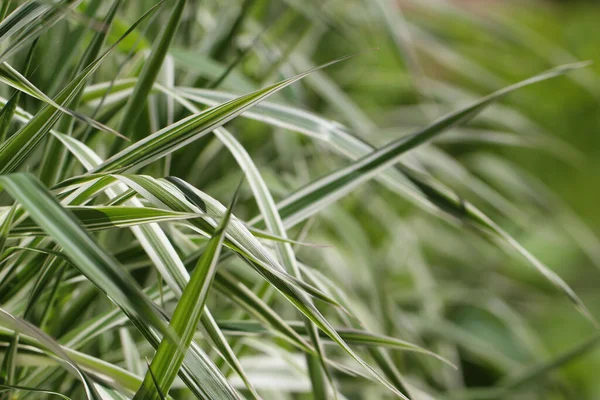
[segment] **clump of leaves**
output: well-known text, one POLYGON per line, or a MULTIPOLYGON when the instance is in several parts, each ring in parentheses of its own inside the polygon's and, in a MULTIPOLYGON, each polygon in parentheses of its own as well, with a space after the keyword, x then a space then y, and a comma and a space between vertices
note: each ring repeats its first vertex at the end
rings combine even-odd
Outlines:
MULTIPOLYGON (((380 145, 387 130, 328 77, 328 67, 342 69, 361 85, 379 75, 377 68, 362 76, 354 68, 367 60, 387 60, 387 53, 368 52, 354 24, 378 22, 378 35, 398 47, 391 51, 408 65, 397 72, 411 79, 411 86, 398 91, 418 94, 420 108, 435 100, 435 86, 421 69, 413 31, 435 43, 428 35, 405 20, 396 4, 381 0, 362 6, 367 13, 354 21, 334 2, 321 10, 313 3, 242 0, 237 7, 190 0, 140 1, 59 0, 55 1, 2 2, 0 80, 5 85, 0 114, 0 185, 4 191, 0 213, 0 398, 183 399, 295 398, 296 394, 318 399, 391 395, 408 400, 440 396, 500 397, 526 385, 595 344, 596 338, 560 358, 504 380, 492 388, 471 390, 464 385, 465 364, 481 361, 489 374, 508 373, 538 354, 506 354, 450 320, 453 289, 434 281, 429 252, 470 269, 480 260, 463 252, 471 245, 498 257, 496 242, 522 258, 594 323, 592 315, 570 287, 488 215, 487 208, 500 218, 524 212, 448 154, 429 144, 447 137, 459 142, 473 139, 471 120, 503 119, 496 102, 512 92, 582 69, 587 63, 567 63, 502 88, 459 105, 424 122, 380 145), (316 42, 334 36, 356 55, 316 64, 316 42), (447 173, 436 180, 435 167, 447 173), (456 246, 457 233, 465 239, 456 246)), ((531 344, 525 320, 497 295, 484 292, 479 307, 519 344, 531 344)), ((517 146, 555 149, 563 144, 488 129, 476 139, 517 146)), ((593 245, 597 241, 571 213, 571 225, 593 245)), ((473 302, 472 288, 465 281, 456 295, 473 302)), ((451 58, 459 56, 437 43, 451 58)))

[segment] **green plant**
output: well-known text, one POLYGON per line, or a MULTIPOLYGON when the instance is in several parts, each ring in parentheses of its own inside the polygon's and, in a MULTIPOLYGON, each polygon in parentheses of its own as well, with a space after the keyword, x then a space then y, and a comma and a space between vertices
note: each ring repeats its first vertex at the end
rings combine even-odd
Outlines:
MULTIPOLYGON (((596 319, 571 287, 517 239, 533 210, 561 216, 560 237, 571 237, 592 262, 600 262, 595 234, 542 184, 498 154, 480 151, 480 143, 539 149, 572 163, 579 153, 550 135, 503 98, 529 93, 567 81, 592 92, 589 64, 565 55, 527 77, 498 78, 491 68, 444 44, 438 37, 462 34, 443 25, 449 21, 464 20, 466 32, 489 29, 474 15, 445 3, 407 5, 412 17, 408 21, 394 1, 307 3, 293 1, 241 0, 235 6, 191 0, 135 1, 70 0, 14 2, 4 0, 0 25, 0 81, 5 84, 0 115, 0 185, 3 189, 0 228, 0 398, 178 399, 301 398, 504 398, 516 392, 533 399, 560 395, 560 380, 545 380, 548 373, 594 348, 598 335, 549 360, 526 318, 504 298, 518 292, 524 301, 558 293, 594 325, 596 319), (430 78, 423 65, 428 56, 438 60, 425 64, 458 73, 444 82, 430 78), (455 144, 474 147, 463 160, 453 156, 455 144), (472 97, 475 82, 488 94, 472 97)), ((510 38, 509 24, 499 19, 494 26, 510 38)))

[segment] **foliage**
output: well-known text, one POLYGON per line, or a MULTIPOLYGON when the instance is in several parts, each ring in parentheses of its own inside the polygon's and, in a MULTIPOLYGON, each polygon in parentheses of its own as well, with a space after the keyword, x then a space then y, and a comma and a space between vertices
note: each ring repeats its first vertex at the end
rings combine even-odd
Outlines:
POLYGON ((600 82, 579 37, 561 44, 560 18, 568 15, 585 26, 585 16, 565 6, 532 4, 513 16, 514 4, 484 12, 441 0, 306 1, 242 0, 230 2, 187 0, 69 0, 3 1, 0 10, 0 140, 0 399, 243 399, 530 399, 597 398, 600 388, 579 359, 592 353, 599 340, 593 289, 600 264, 600 243, 593 229, 596 202, 584 203, 595 174, 588 157, 598 146, 582 137, 597 128, 590 116, 597 110, 600 82))

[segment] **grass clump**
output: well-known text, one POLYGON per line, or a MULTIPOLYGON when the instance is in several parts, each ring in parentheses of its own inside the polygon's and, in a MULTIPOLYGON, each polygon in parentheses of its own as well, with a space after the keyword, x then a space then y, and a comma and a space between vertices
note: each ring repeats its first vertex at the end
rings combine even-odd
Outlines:
POLYGON ((522 167, 534 148, 567 166, 580 161, 581 153, 562 139, 558 128, 535 113, 544 89, 567 85, 582 103, 597 92, 590 66, 531 32, 516 43, 515 36, 528 31, 526 22, 506 20, 499 11, 489 24, 478 14, 445 2, 316 2, 241 0, 234 5, 190 0, 154 1, 2 1, 0 28, 0 187, 0 398, 131 399, 350 399, 391 398, 420 399, 562 398, 578 391, 553 373, 592 350, 598 341, 593 313, 540 246, 543 237, 560 243, 571 253, 562 262, 584 259, 591 265, 600 261, 595 233, 554 192, 522 167), (564 313, 590 332, 590 339, 548 353, 536 325, 542 316, 537 307, 570 304, 564 313), (499 71, 481 51, 482 43, 510 54, 536 50, 519 71, 499 71), (551 220, 559 224, 530 224, 530 219, 551 220))

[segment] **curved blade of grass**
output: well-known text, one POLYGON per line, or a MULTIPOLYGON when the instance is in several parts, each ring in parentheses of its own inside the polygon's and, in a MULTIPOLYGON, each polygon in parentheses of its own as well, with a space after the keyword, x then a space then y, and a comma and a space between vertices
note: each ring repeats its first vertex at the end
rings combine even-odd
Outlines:
MULTIPOLYGON (((205 303, 215 275, 218 260, 225 234, 237 196, 237 191, 221 222, 207 245, 203 254, 195 268, 187 285, 176 307, 170 324, 181 338, 180 348, 187 349, 191 343, 195 331, 200 320, 205 303)), ((158 393, 167 393, 171 386, 184 359, 184 354, 179 347, 167 340, 163 340, 159 346, 151 364, 148 370, 155 370, 157 388, 155 387, 153 377, 147 374, 141 387, 133 399, 159 399, 158 393)))
MULTIPOLYGON (((521 87, 560 75, 572 69, 582 67, 580 63, 557 68, 501 90, 464 109, 451 114, 428 128, 411 136, 399 140, 361 159, 347 167, 310 184, 286 199, 279 204, 280 212, 284 217, 287 223, 294 224, 314 214, 324 207, 340 198, 362 182, 375 175, 387 166, 395 163, 398 155, 418 144, 429 135, 436 135, 435 129, 445 130, 464 119, 470 119, 484 107, 497 98, 521 87)), ((559 277, 540 262, 509 235, 473 206, 469 205, 468 212, 458 212, 461 218, 468 214, 472 221, 492 230, 527 259, 538 270, 557 287, 566 294, 569 298, 585 316, 594 321, 586 307, 567 284, 559 277)), ((422 190, 433 204, 452 214, 457 215, 457 210, 464 209, 464 201, 446 201, 454 197, 445 190, 428 184, 425 179, 414 173, 409 178, 418 188, 422 190)), ((402 167, 400 171, 410 174, 409 169, 402 167)))
MULTIPOLYGON (((373 147, 347 132, 338 122, 330 121, 306 111, 292 107, 267 102, 263 102, 241 116, 264 122, 268 124, 292 130, 326 142, 331 145, 337 151, 348 157, 354 159, 374 151, 373 147)), ((192 88, 180 88, 176 91, 168 90, 158 85, 157 89, 175 98, 187 108, 188 100, 211 106, 235 98, 235 95, 208 90, 192 88)), ((423 207, 425 199, 412 184, 395 169, 387 169, 378 174, 375 178, 391 189, 398 192, 412 201, 418 206, 423 207)), ((546 139, 540 139, 541 146, 553 152, 558 152, 559 143, 552 144, 546 139)), ((520 137, 519 146, 532 146, 526 137, 520 137)), ((562 155, 564 155, 564 148, 560 146, 562 155)), ((507 134, 500 135, 505 139, 507 134)))
MULTIPOLYGON (((21 340, 26 347, 20 347, 18 351, 37 356, 35 366, 54 366, 57 361, 71 369, 70 363, 81 369, 87 370, 93 374, 103 377, 103 381, 107 382, 121 389, 124 388, 129 391, 134 391, 141 383, 141 378, 123 369, 112 364, 78 351, 60 345, 47 336, 45 333, 37 331, 41 334, 39 336, 36 332, 25 331, 25 328, 32 326, 23 321, 16 320, 28 324, 22 329, 16 328, 16 329, 0 327, 0 339, 9 338, 16 332, 25 332, 20 335, 21 340), (62 360, 56 360, 57 355, 62 360), (51 358, 46 357, 49 354, 51 358), (46 339, 50 340, 48 343, 46 339)), ((103 397, 97 397, 97 399, 103 399, 103 397)))
POLYGON ((29 81, 16 70, 7 63, 5 62, 0 63, 0 81, 16 89, 48 104, 64 113, 82 121, 97 129, 113 133, 122 137, 117 131, 86 116, 62 106, 49 97, 29 81))
MULTIPOLYGON (((199 218, 197 214, 175 212, 160 209, 145 207, 119 206, 82 206, 78 207, 66 207, 66 209, 74 215, 85 229, 89 231, 96 231, 115 228, 120 228, 156 222, 162 222, 186 219, 199 218)), ((22 236, 33 236, 44 235, 45 231, 28 218, 13 228, 11 235, 22 236)))
MULTIPOLYGON (((401 163, 399 168, 404 177, 393 170, 385 170, 380 172, 381 176, 374 175, 392 187, 399 190, 417 200, 416 204, 424 205, 419 198, 424 195, 434 205, 451 214, 460 218, 467 218, 472 222, 492 230, 522 255, 539 270, 574 302, 584 315, 593 321, 589 312, 583 304, 569 287, 558 277, 492 221, 470 204, 465 208, 465 201, 458 198, 440 185, 432 185, 428 183, 427 179, 401 163), (423 193, 409 191, 405 183, 409 174, 409 181, 423 193)), ((260 108, 272 107, 273 111, 284 111, 289 112, 284 120, 274 119, 269 115, 278 115, 269 113, 255 118, 299 131, 322 138, 322 134, 314 134, 320 132, 312 124, 317 123, 316 127, 332 128, 329 130, 336 135, 331 140, 336 143, 343 152, 354 155, 363 153, 370 146, 345 133, 326 121, 319 121, 319 117, 315 118, 304 112, 287 110, 282 106, 264 104, 258 106, 257 109, 245 114, 250 117, 252 112, 258 112, 260 108), (299 125, 287 121, 296 121, 289 116, 305 117, 306 125, 299 125)), ((303 201, 302 196, 292 201, 288 198, 279 204, 280 212, 284 217, 286 225, 293 225, 307 218, 346 193, 344 190, 315 208, 309 200, 304 208, 300 207, 300 211, 294 211, 293 206, 303 201)), ((560 67, 503 90, 501 92, 516 86, 529 84, 556 76, 570 69, 578 67, 582 64, 575 64, 563 70, 560 67)), ((309 185, 312 190, 318 191, 324 182, 317 184, 318 180, 309 185)), ((200 96, 192 99, 210 97, 205 90, 200 96)), ((262 221, 263 217, 257 217, 251 223, 262 221)), ((305 187, 307 197, 311 195, 309 187, 305 187)), ((317 194, 317 198, 328 195, 325 189, 325 193, 317 194)), ((297 192, 291 196, 298 196, 297 192)), ((195 88, 192 92, 198 92, 195 88)))
MULTIPOLYGON (((424 348, 409 342, 388 336, 376 334, 359 329, 347 328, 336 328, 336 330, 345 341, 349 344, 371 347, 385 347, 405 351, 409 351, 424 354, 435 358, 455 368, 451 362, 440 356, 424 348)), ((255 334, 266 334, 270 331, 255 321, 231 321, 217 321, 224 333, 231 335, 246 334, 250 333, 255 334)), ((306 329, 302 321, 285 321, 286 324, 294 329, 294 331, 300 334, 304 337, 308 337, 306 329)), ((321 332, 320 335, 325 343, 333 343, 329 337, 321 332)))
MULTIPOLYGON (((303 281, 289 275, 269 253, 264 247, 245 227, 240 221, 234 218, 231 222, 224 244, 241 256, 243 260, 256 270, 259 274, 272 283, 278 283, 288 288, 298 287, 315 297, 328 303, 340 307, 337 302, 319 290, 303 281)), ((201 208, 190 204, 183 196, 181 192, 170 183, 155 180, 149 176, 135 175, 114 175, 121 181, 139 193, 156 206, 169 208, 175 211, 204 213, 201 208)), ((177 181, 180 187, 186 190, 186 195, 191 195, 206 204, 209 215, 222 216, 225 208, 217 201, 204 193, 198 191, 185 182, 177 181)), ((192 225, 201 231, 209 234, 214 231, 212 218, 188 220, 192 225)))
MULTIPOLYGON (((346 131, 348 129, 337 122, 329 120, 305 110, 291 106, 265 101, 240 116, 305 134, 311 137, 331 143, 338 152, 354 157, 373 151, 373 147, 363 142, 346 131)), ((541 149, 569 162, 576 163, 581 156, 576 150, 569 148, 559 140, 546 135, 521 135, 505 131, 471 129, 455 129, 446 136, 437 137, 435 142, 480 142, 500 145, 541 149)), ((235 94, 211 90, 187 87, 178 87, 171 92, 157 84, 155 88, 167 94, 171 93, 183 99, 210 106, 216 105, 235 98, 235 94)), ((128 90, 123 83, 124 90, 128 90)))
MULTIPOLYGON (((272 283, 275 288, 289 300, 308 318, 320 329, 323 331, 364 368, 368 371, 371 376, 380 382, 396 395, 402 398, 407 398, 361 358, 344 342, 335 330, 312 303, 312 302, 294 287, 290 286, 279 280, 272 283)), ((170 181, 176 184, 178 188, 184 189, 189 198, 191 193, 209 206, 206 195, 180 179, 175 178, 170 181)), ((214 212, 218 212, 215 208, 214 212)))
MULTIPOLYGON (((387 385, 388 389, 401 397, 404 396, 393 387, 346 345, 316 308, 293 286, 280 278, 283 274, 274 269, 258 270, 266 279, 270 280, 275 288, 281 292, 284 296, 321 329, 336 341, 339 345, 362 365, 374 378, 387 385)), ((150 177, 130 176, 119 176, 119 179, 138 191, 157 205, 177 208, 183 206, 187 208, 180 197, 171 198, 171 191, 152 182, 150 177)), ((261 247, 239 223, 232 219, 230 228, 236 240, 253 249, 261 247)), ((205 203, 211 213, 223 213, 223 206, 184 182, 179 182, 192 193, 194 197, 199 198, 205 203)), ((257 257, 266 257, 267 262, 271 261, 269 256, 259 249, 257 257)), ((252 251, 245 250, 244 254, 253 254, 252 251)), ((239 249, 240 245, 236 243, 235 248, 239 249)))
POLYGON ((21 391, 33 393, 44 394, 55 396, 61 398, 65 400, 72 400, 71 398, 61 394, 60 393, 42 389, 35 388, 23 386, 3 384, 0 383, 0 393, 6 392, 17 391, 21 391))
MULTIPOLYGON (((497 99, 517 89, 561 75, 571 70, 587 66, 589 63, 578 63, 558 67, 490 94, 471 105, 447 115, 423 130, 393 142, 352 163, 348 166, 322 177, 297 191, 278 204, 279 211, 286 223, 295 224, 313 215, 328 205, 338 200, 364 182, 374 177, 387 167, 396 164, 402 154, 427 141, 454 126, 472 118, 497 99)), ((507 233, 472 205, 468 206, 469 212, 459 211, 465 209, 464 201, 460 199, 456 203, 456 196, 446 190, 431 184, 419 173, 411 172, 409 167, 401 165, 400 169, 427 197, 432 203, 446 211, 456 215, 457 210, 460 218, 468 214, 473 222, 490 230, 495 233, 518 252, 571 300, 582 313, 591 321, 595 321, 583 303, 569 286, 557 275, 538 260, 507 233), (457 209, 456 204, 460 205, 457 209)))
POLYGON ((275 331, 299 348, 308 353, 315 353, 315 350, 296 332, 271 308, 251 290, 245 285, 230 274, 221 270, 215 277, 215 286, 228 297, 242 306, 251 314, 271 327, 275 331))

